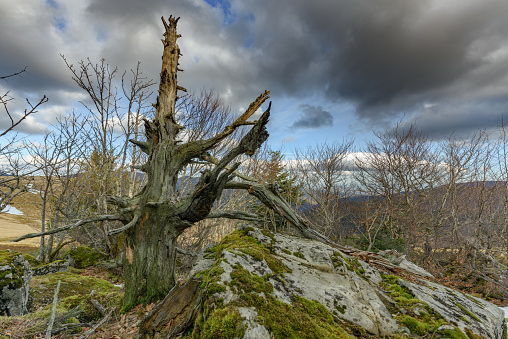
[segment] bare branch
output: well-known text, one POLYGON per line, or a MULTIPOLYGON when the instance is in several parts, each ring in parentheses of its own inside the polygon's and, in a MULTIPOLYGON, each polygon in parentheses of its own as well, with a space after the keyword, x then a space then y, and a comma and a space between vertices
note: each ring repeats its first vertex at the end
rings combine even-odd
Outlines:
POLYGON ((77 227, 93 222, 109 220, 109 221, 116 220, 123 220, 123 217, 119 215, 104 215, 98 216, 93 218, 81 220, 73 224, 68 225, 64 226, 44 232, 38 233, 32 233, 24 235, 16 239, 11 240, 11 242, 18 242, 22 240, 32 238, 49 235, 66 231, 71 230, 77 227))
POLYGON ((142 151, 146 154, 149 154, 149 144, 146 142, 141 141, 132 139, 129 139, 129 143, 130 142, 139 147, 141 151, 142 151))
POLYGON ((263 220, 259 218, 257 214, 241 211, 216 211, 218 212, 213 212, 208 215, 207 217, 208 219, 217 218, 238 219, 238 220, 253 221, 257 222, 258 221, 263 221, 263 220))
POLYGON ((16 76, 25 72, 26 72, 27 67, 24 68, 24 69, 15 73, 5 76, 0 76, 0 80, 16 76))
MULTIPOLYGON (((270 91, 266 91, 258 97, 255 101, 251 103, 248 109, 230 125, 225 128, 222 132, 207 140, 203 140, 198 143, 202 152, 210 149, 214 147, 223 140, 233 133, 238 127, 246 125, 252 125, 253 123, 247 121, 261 106, 269 97, 270 91)), ((266 109, 269 113, 270 108, 266 109)))
POLYGON ((184 250, 179 247, 176 248, 176 249, 178 253, 185 255, 192 256, 192 257, 196 257, 197 255, 196 253, 184 250))
MULTIPOLYGON (((220 161, 219 159, 215 157, 208 153, 206 153, 200 157, 202 159, 208 162, 208 163, 218 165, 220 161)), ((258 180, 252 177, 246 175, 237 171, 233 171, 233 174, 238 177, 245 180, 253 182, 258 182, 258 180)), ((229 166, 225 166, 225 170, 231 171, 231 167, 229 166)))
POLYGON ((123 227, 111 230, 106 234, 109 236, 113 236, 111 235, 119 234, 127 230, 136 225, 140 218, 140 214, 136 214, 132 220, 124 226, 123 227))
POLYGON ((31 114, 37 113, 37 108, 41 105, 45 103, 49 100, 46 96, 43 96, 37 104, 33 105, 32 105, 28 99, 26 99, 27 102, 30 107, 30 110, 26 109, 25 110, 22 117, 15 121, 14 120, 11 115, 7 108, 7 102, 3 95, 1 98, 0 96, 0 101, 4 106, 4 108, 11 121, 11 126, 1 133, 0 132, 0 137, 3 136, 14 129, 17 126, 31 114))

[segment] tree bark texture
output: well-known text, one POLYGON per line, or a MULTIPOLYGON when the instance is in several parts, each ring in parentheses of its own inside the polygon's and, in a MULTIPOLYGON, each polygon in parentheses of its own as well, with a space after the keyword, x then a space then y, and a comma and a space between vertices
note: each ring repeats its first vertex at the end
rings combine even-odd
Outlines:
POLYGON ((202 279, 191 278, 183 285, 174 287, 162 302, 155 306, 153 310, 139 323, 139 338, 172 338, 179 334, 183 333, 192 324, 200 309, 201 303, 201 287, 202 279))

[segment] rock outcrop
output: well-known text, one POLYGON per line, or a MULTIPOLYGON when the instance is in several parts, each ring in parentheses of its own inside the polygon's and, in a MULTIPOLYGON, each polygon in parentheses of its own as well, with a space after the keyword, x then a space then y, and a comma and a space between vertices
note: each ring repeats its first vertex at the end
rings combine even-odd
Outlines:
POLYGON ((0 252, 0 315, 14 316, 27 314, 30 301, 29 284, 33 274, 32 270, 28 261, 20 253, 4 250, 0 252))
POLYGON ((30 294, 30 282, 33 276, 45 275, 57 272, 65 272, 72 264, 72 259, 68 258, 65 260, 58 260, 51 263, 44 263, 29 255, 23 255, 18 252, 3 249, 0 253, 0 315, 16 316, 28 313, 31 299, 30 294))
POLYGON ((396 275, 385 272, 357 258, 349 256, 328 245, 315 241, 272 233, 250 227, 229 234, 223 241, 204 253, 190 275, 203 278, 203 307, 192 328, 187 333, 202 337, 275 338, 300 337, 304 338, 405 337, 429 336, 435 338, 506 338, 506 329, 503 311, 494 305, 477 298, 432 282, 428 274, 401 260, 407 270, 402 270, 396 275))

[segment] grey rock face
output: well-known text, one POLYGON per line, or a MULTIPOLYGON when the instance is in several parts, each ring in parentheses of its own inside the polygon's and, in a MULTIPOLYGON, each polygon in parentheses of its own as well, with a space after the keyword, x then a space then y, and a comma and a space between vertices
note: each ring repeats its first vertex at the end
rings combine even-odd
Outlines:
POLYGON ((238 309, 241 315, 241 316, 245 318, 246 330, 243 339, 271 339, 270 333, 266 329, 266 328, 255 321, 257 314, 255 308, 251 307, 241 307, 238 309))
POLYGON ((28 313, 30 299, 29 286, 33 273, 28 262, 21 254, 13 253, 11 254, 7 251, 2 251, 0 267, 0 314, 9 316, 22 315, 28 313))
MULTIPOLYGON (((433 312, 440 322, 432 328, 433 333, 447 339, 447 331, 470 332, 486 338, 503 338, 505 324, 503 311, 494 305, 474 297, 425 280, 411 279, 420 283, 414 283, 386 274, 373 266, 354 257, 349 256, 325 244, 311 240, 276 234, 269 234, 252 228, 247 231, 249 236, 270 249, 270 255, 290 269, 282 274, 274 274, 265 259, 254 258, 240 247, 236 249, 232 245, 222 252, 219 260, 210 258, 199 260, 192 274, 197 274, 214 266, 220 268, 217 284, 224 286, 223 290, 213 295, 226 306, 238 304, 238 291, 230 287, 235 284, 231 276, 235 268, 241 267, 254 276, 262 277, 273 286, 272 296, 285 303, 292 304, 296 296, 320 302, 337 318, 360 327, 372 335, 379 337, 397 335, 417 336, 415 328, 410 326, 411 321, 425 322, 425 314, 433 312)), ((270 338, 271 334, 263 324, 264 320, 258 317, 256 309, 252 307, 238 307, 246 330, 244 338, 270 338)), ((428 276, 424 270, 402 258, 397 264, 407 262, 408 271, 423 276, 428 276)))
POLYGON ((427 281, 422 281, 422 285, 412 283, 402 280, 397 283, 406 287, 414 294, 416 298, 424 302, 428 305, 450 323, 455 323, 461 330, 465 332, 466 328, 486 338, 502 338, 505 323, 503 310, 481 299, 473 297, 467 294, 427 281))

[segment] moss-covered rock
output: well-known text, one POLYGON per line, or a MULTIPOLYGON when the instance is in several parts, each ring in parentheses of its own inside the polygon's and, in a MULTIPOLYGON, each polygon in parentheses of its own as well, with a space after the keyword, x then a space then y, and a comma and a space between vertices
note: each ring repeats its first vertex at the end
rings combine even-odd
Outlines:
POLYGON ((421 280, 420 285, 406 281, 397 276, 384 274, 369 264, 343 253, 320 242, 269 233, 251 227, 235 231, 205 253, 204 259, 200 260, 193 274, 203 276, 204 298, 202 311, 191 329, 185 333, 185 338, 207 338, 212 337, 237 338, 372 338, 377 337, 394 338, 417 337, 440 338, 472 338, 476 336, 488 338, 502 338, 504 322, 502 312, 494 306, 470 296, 457 292, 452 293, 442 286, 421 280), (452 318, 439 307, 449 307, 456 313, 452 318), (444 295, 449 299, 429 301, 433 295, 444 295))
MULTIPOLYGON (((272 280, 284 281, 284 274, 292 271, 266 247, 247 233, 252 229, 233 232, 208 252, 208 259, 214 259, 212 266, 196 275, 203 276, 206 293, 202 315, 197 319, 192 329, 187 332, 186 337, 199 338, 240 338, 244 336, 252 338, 261 338, 271 333, 277 338, 346 338, 350 337, 340 324, 335 321, 333 315, 320 303, 296 295, 292 303, 282 302, 273 296, 274 290, 272 280), (252 315, 251 309, 257 310, 252 315), (234 300, 230 297, 234 294, 234 300)), ((271 239, 270 244, 275 244, 272 234, 264 235, 271 239)))
POLYGON ((22 315, 27 313, 29 308, 30 298, 29 284, 33 274, 28 261, 23 256, 21 253, 8 250, 0 250, 0 314, 5 314, 10 316, 15 315, 22 315))
MULTIPOLYGON (((122 303, 123 291, 109 282, 99 278, 83 275, 83 270, 71 268, 66 272, 58 272, 42 276, 33 277, 30 283, 30 287, 34 305, 33 312, 22 316, 26 324, 25 333, 31 333, 43 331, 47 328, 47 323, 50 315, 54 291, 59 279, 61 284, 58 296, 59 302, 56 309, 55 328, 66 328, 65 334, 80 333, 82 327, 73 324, 88 323, 104 317, 94 305, 94 301, 109 309, 119 309, 122 303)), ((7 319, 0 317, 0 329, 5 327, 9 323, 7 319)))
POLYGON ((70 256, 74 263, 74 267, 80 269, 84 269, 97 264, 100 260, 104 259, 104 255, 89 247, 83 246, 73 248, 66 253, 66 256, 70 256))
POLYGON ((77 305, 76 300, 86 299, 94 291, 94 296, 105 295, 112 293, 121 295, 120 289, 116 287, 111 283, 105 280, 98 278, 89 276, 81 275, 81 271, 76 269, 71 269, 67 272, 58 272, 42 276, 37 276, 33 278, 30 284, 32 293, 33 303, 36 308, 48 305, 52 302, 53 292, 59 280, 61 281, 61 285, 59 294, 59 298, 63 301, 69 297, 68 309, 77 305))

